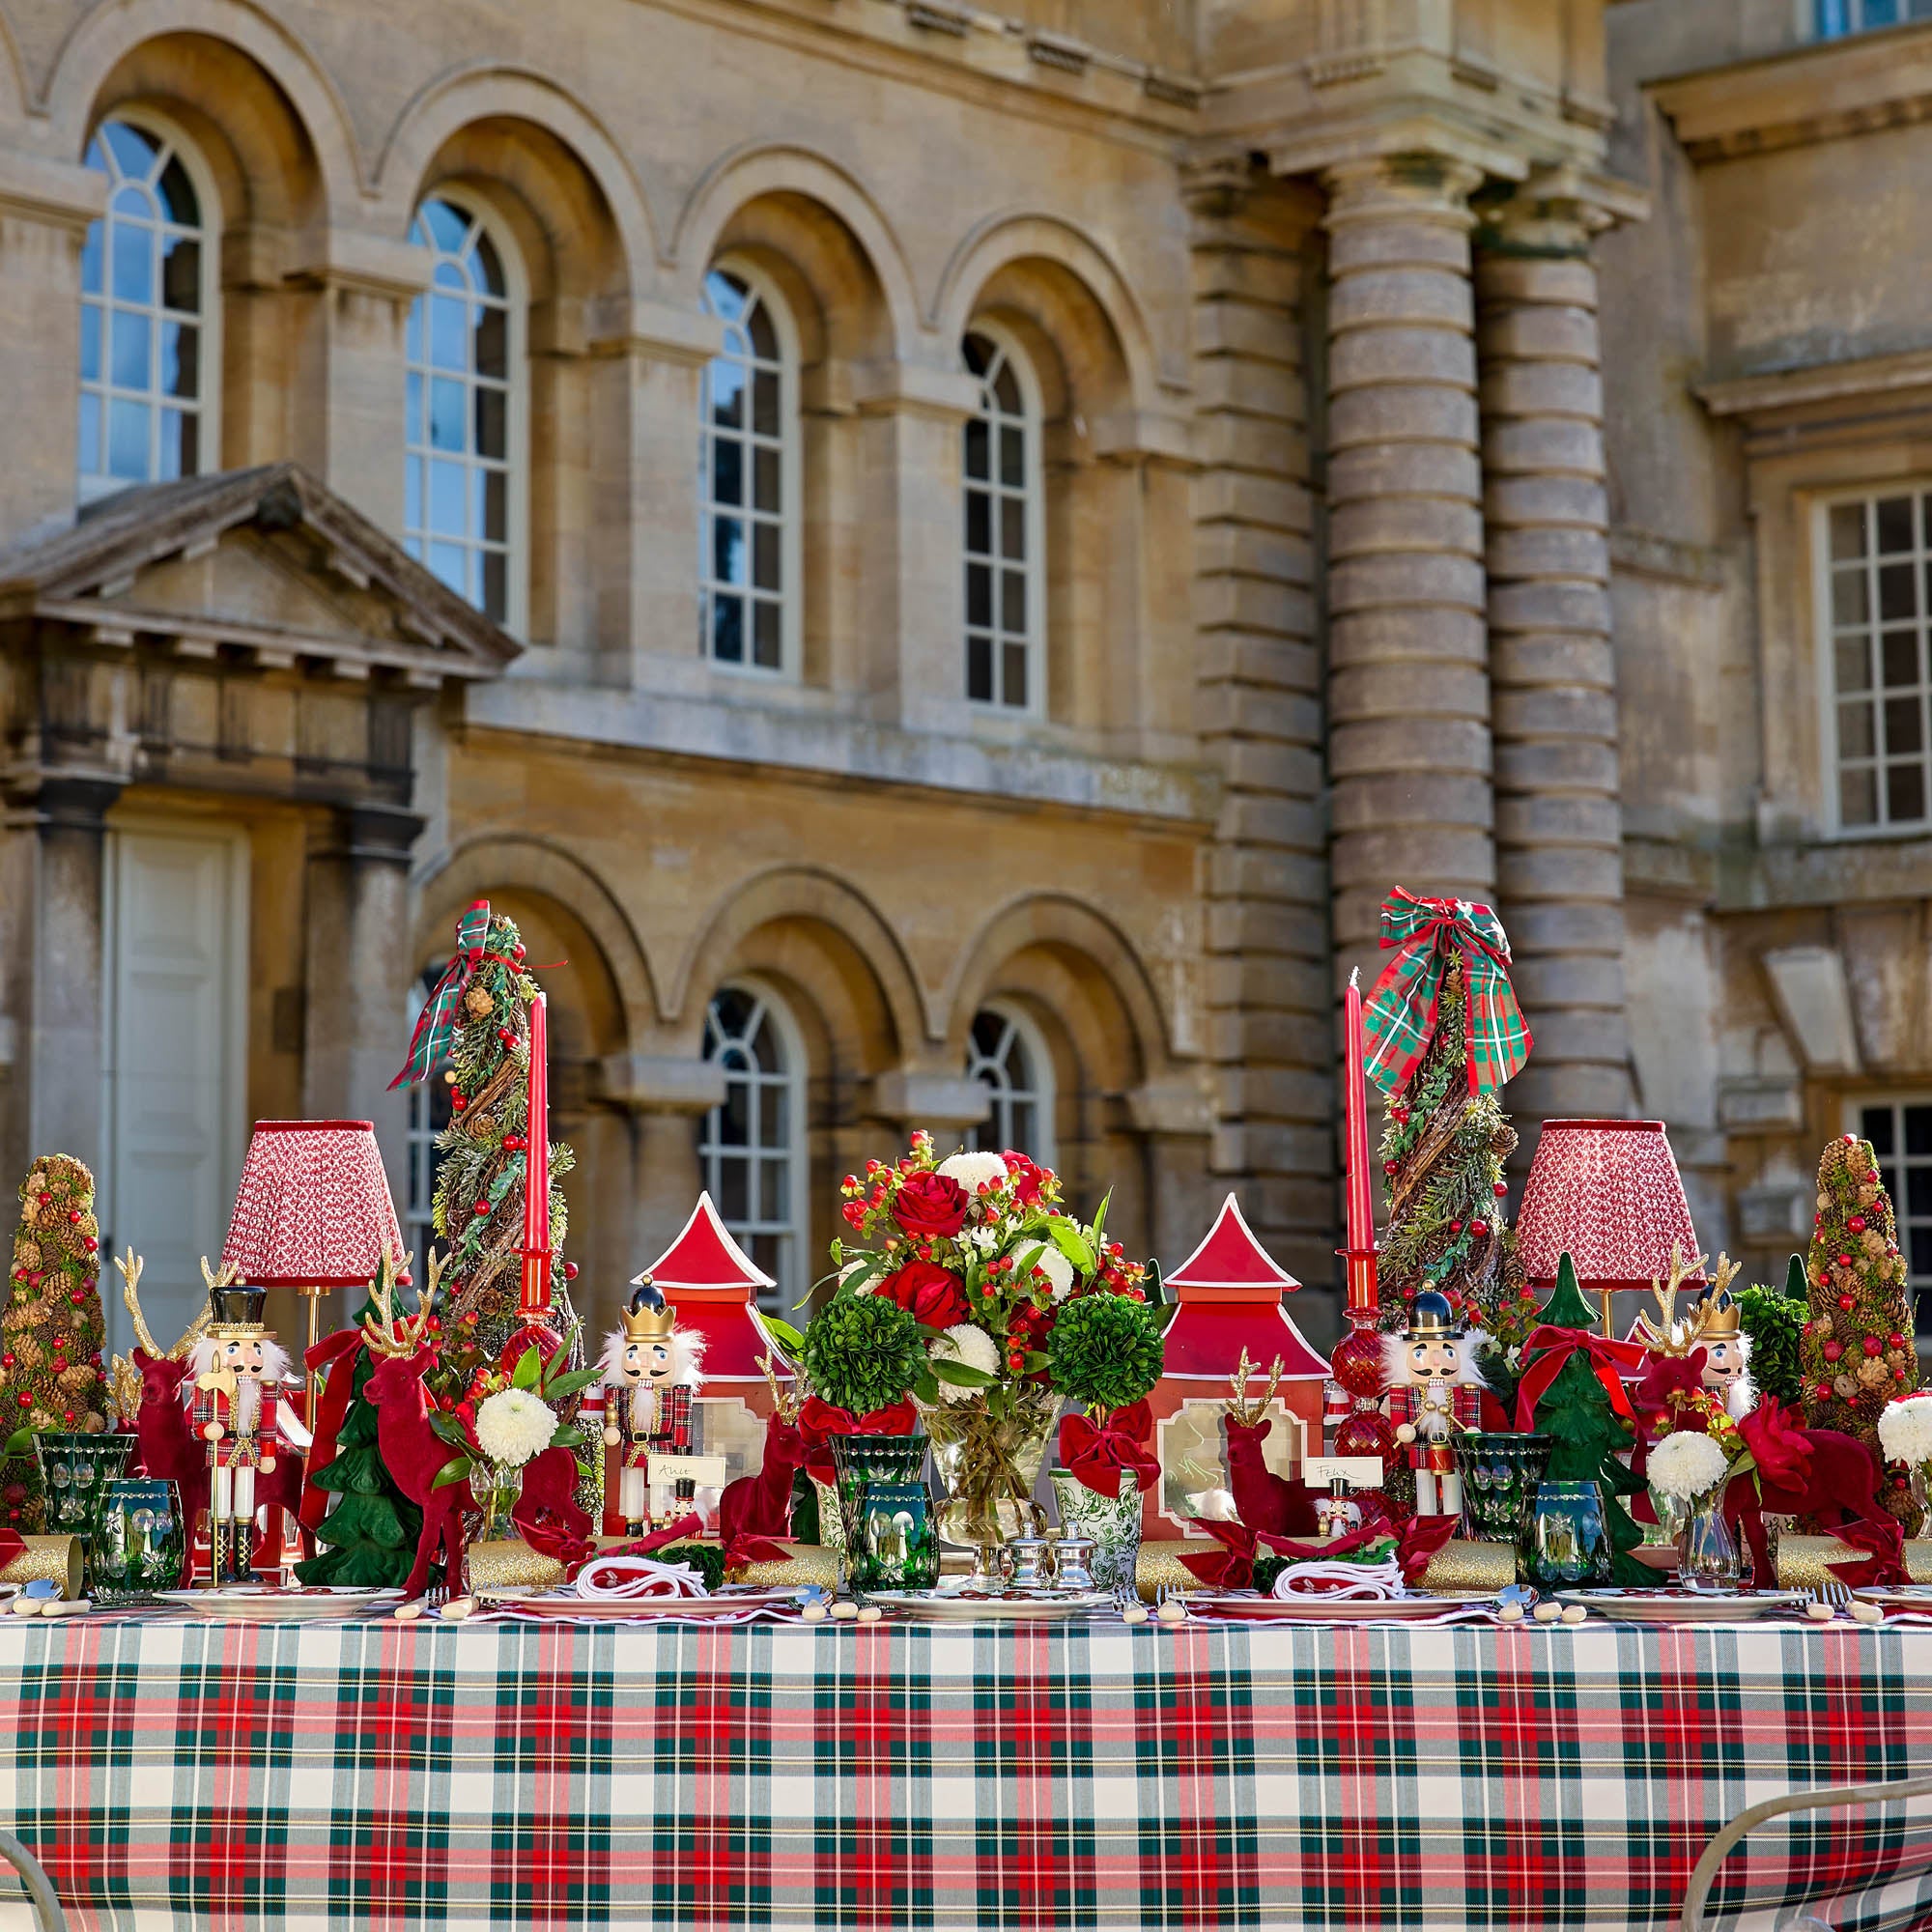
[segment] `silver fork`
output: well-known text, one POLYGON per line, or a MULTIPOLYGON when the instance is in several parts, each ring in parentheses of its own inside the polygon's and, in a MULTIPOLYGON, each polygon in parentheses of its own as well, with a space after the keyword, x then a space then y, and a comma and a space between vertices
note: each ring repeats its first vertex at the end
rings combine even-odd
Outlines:
POLYGON ((1854 1601, 1849 1587, 1841 1581, 1827 1581, 1819 1586, 1819 1600, 1828 1604, 1835 1610, 1849 1612, 1854 1601))
POLYGON ((1113 1602, 1124 1622, 1140 1623, 1148 1620, 1148 1608, 1141 1601, 1137 1590, 1132 1585, 1119 1585, 1113 1591, 1113 1602))

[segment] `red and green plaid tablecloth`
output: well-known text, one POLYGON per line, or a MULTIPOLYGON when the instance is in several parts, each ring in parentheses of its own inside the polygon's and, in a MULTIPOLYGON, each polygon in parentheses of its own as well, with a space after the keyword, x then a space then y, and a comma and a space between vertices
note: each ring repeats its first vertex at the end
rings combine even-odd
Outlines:
MULTIPOLYGON (((508 1623, 246 1626, 8 1620, 0 1629, 0 1819, 39 1853, 79 1928, 211 1927, 625 1926, 1181 1928, 1673 1926, 1692 1861, 1744 1805, 1789 1789, 1898 1777, 1932 1761, 1932 1630, 1783 1627, 1732 1630, 1246 1627, 550 1627, 508 1623)), ((1911 1828, 1765 1830, 1727 1867, 1729 1903, 1859 1893, 1832 1918, 1838 1927, 1932 1924, 1932 1850, 1911 1828)))

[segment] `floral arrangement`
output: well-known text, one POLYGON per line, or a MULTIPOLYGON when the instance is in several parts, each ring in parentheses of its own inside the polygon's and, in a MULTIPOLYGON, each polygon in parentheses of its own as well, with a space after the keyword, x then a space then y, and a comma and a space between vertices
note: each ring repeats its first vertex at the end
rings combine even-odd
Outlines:
POLYGON ((551 1447, 580 1447, 585 1438, 563 1406, 599 1378, 600 1369, 571 1369, 568 1364, 575 1329, 558 1338, 543 1337, 521 1350, 509 1371, 489 1364, 476 1368, 459 1398, 431 1409, 430 1422, 437 1435, 458 1452, 437 1474, 435 1488, 470 1480, 473 1493, 502 1469, 519 1472, 551 1447))
POLYGON ((1725 1480, 1733 1461, 1718 1438, 1693 1429, 1680 1428, 1663 1436, 1650 1452, 1646 1473, 1650 1484, 1664 1494, 1688 1502, 1705 1496, 1725 1480))
POLYGON ((1910 1469, 1922 1470, 1932 1469, 1932 1395, 1921 1394, 1890 1402, 1881 1413, 1877 1427, 1886 1461, 1905 1463, 1910 1469))
POLYGON ((939 1159, 929 1133, 918 1132, 896 1163, 873 1160, 842 1182, 842 1215, 852 1235, 831 1245, 837 1286, 805 1331, 801 1362, 816 1395, 859 1417, 910 1397, 919 1405, 939 1459, 942 1477, 960 1496, 976 1534, 992 1536, 999 1514, 1020 1508, 1060 1393, 1098 1409, 1144 1396, 1161 1372, 1160 1310, 1148 1302, 1145 1267, 1104 1236, 1106 1202, 1088 1224, 1065 1210, 1060 1178, 1021 1152, 960 1151, 939 1159))

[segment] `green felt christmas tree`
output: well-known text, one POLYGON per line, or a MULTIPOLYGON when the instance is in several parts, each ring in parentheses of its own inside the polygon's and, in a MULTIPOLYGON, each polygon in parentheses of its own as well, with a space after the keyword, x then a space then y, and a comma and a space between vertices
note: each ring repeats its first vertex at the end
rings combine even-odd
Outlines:
MULTIPOLYGON (((1889 1402, 1914 1394, 1919 1381, 1909 1299, 1907 1261, 1897 1246, 1894 1213, 1870 1144, 1849 1134, 1827 1144, 1819 1163, 1816 1220, 1807 1267, 1809 1317, 1800 1345, 1806 1418, 1812 1426, 1843 1432, 1865 1443, 1883 1465, 1876 1423, 1889 1402)), ((1880 1498, 1911 1537, 1918 1534, 1921 1516, 1902 1468, 1890 1468, 1880 1485, 1880 1498)))
MULTIPOLYGON (((1634 1443, 1634 1427, 1616 1411, 1590 1357, 1580 1349, 1570 1354, 1534 1405, 1534 1430, 1553 1442, 1546 1481, 1597 1483, 1612 1553, 1611 1583, 1639 1586, 1656 1581, 1655 1573, 1628 1553, 1642 1542, 1642 1531, 1616 1498, 1640 1493, 1646 1486, 1618 1457, 1634 1443)), ((1597 1317, 1581 1291, 1572 1260, 1567 1253, 1560 1258, 1555 1288, 1541 1312, 1541 1324, 1589 1334, 1597 1317)), ((1527 1374, 1547 1350, 1531 1353, 1524 1367, 1527 1374)))
MULTIPOLYGON (((297 1575, 304 1584, 375 1588, 401 1587, 410 1574, 421 1529, 421 1510, 397 1488, 378 1451, 378 1409, 362 1393, 378 1363, 365 1345, 336 1362, 327 1375, 353 1375, 352 1395, 337 1434, 334 1458, 312 1478, 315 1487, 340 1498, 314 1533, 318 1542, 328 1547, 297 1565, 297 1575)), ((356 1314, 356 1324, 380 1312, 372 1296, 356 1314)))

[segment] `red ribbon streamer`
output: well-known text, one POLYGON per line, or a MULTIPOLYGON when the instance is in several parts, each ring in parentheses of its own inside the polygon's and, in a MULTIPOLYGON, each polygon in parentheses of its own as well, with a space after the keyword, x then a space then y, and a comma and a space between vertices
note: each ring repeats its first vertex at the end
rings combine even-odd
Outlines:
POLYGON ((1099 1424, 1077 1412, 1067 1414, 1060 1424, 1058 1441, 1062 1463, 1087 1489, 1118 1500, 1123 1480, 1131 1473, 1137 1491, 1145 1492, 1158 1479, 1159 1463, 1147 1444, 1152 1429, 1151 1411, 1146 1399, 1115 1411, 1099 1424))
POLYGON ((25 1553, 26 1546, 24 1537, 19 1533, 8 1528, 0 1528, 0 1572, 25 1553))
POLYGON ((1638 1368, 1646 1352, 1639 1344, 1615 1341, 1573 1329, 1541 1324, 1523 1344, 1524 1353, 1536 1355, 1520 1381, 1516 1428, 1521 1432, 1530 1433, 1535 1405, 1574 1354, 1584 1352, 1617 1413, 1634 1422, 1634 1410, 1618 1372, 1619 1367, 1638 1368))
POLYGON ((305 1365, 312 1373, 340 1366, 340 1373, 328 1373, 323 1384, 312 1434, 312 1447, 306 1459, 298 1520, 306 1529, 315 1530, 327 1515, 328 1493, 316 1486, 313 1478, 334 1459, 338 1435, 352 1399, 355 1377, 355 1352, 365 1340, 360 1329, 347 1329, 321 1339, 303 1353, 305 1365))
POLYGON ((737 1569, 751 1563, 786 1561, 794 1552, 783 1544, 750 1532, 745 1532, 736 1537, 728 1547, 725 1557, 727 1570, 737 1569))

